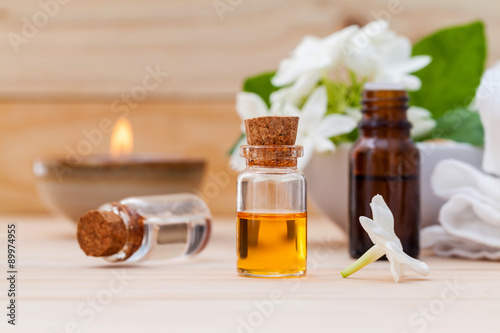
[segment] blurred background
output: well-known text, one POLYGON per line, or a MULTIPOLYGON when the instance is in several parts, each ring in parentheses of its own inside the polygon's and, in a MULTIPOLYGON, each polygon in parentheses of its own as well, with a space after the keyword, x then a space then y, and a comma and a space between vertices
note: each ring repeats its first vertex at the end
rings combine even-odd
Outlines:
MULTIPOLYGON (((20 213, 42 213, 46 211, 37 195, 32 163, 36 157, 46 155, 65 155, 86 138, 85 133, 99 127, 100 121, 106 117, 115 121, 126 112, 134 132, 134 152, 173 153, 205 158, 208 163, 205 182, 210 181, 210 176, 224 170, 231 176, 230 182, 209 198, 209 204, 215 214, 233 213, 235 209, 235 173, 229 170, 227 152, 239 135, 239 119, 234 110, 235 96, 246 76, 277 68, 279 62, 307 34, 325 36, 349 24, 362 25, 378 18, 389 19, 393 30, 415 41, 439 28, 480 19, 485 22, 489 45, 488 67, 500 58, 500 40, 491 38, 500 28, 500 2, 496 0, 399 0, 346 0, 338 1, 316 0, 134 0, 85 1, 77 0, 3 0, 0 4, 0 118, 0 215, 20 213), (390 14, 391 6, 398 6, 397 14, 390 14)), ((108 154, 111 134, 106 134, 92 149, 91 154, 108 154)), ((463 47, 467 49, 467 40, 463 40, 463 47)))

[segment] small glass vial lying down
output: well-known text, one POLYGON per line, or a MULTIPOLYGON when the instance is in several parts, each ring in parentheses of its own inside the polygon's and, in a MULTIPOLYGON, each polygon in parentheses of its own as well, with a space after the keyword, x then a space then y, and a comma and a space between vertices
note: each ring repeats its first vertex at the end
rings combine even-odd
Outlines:
POLYGON ((81 216, 78 222, 77 238, 81 248, 88 256, 101 257, 110 262, 135 262, 147 260, 165 260, 192 256, 203 250, 208 242, 211 230, 211 219, 210 212, 206 204, 198 197, 192 194, 176 194, 171 195, 132 197, 116 202, 104 204, 96 210, 90 211, 81 216))
POLYGON ((306 183, 303 173, 297 169, 297 158, 302 156, 304 147, 294 145, 298 121, 298 117, 263 117, 246 120, 248 146, 241 146, 241 155, 247 159, 247 168, 238 176, 237 217, 237 270, 240 275, 250 277, 291 277, 305 275, 307 254, 307 226, 306 183))

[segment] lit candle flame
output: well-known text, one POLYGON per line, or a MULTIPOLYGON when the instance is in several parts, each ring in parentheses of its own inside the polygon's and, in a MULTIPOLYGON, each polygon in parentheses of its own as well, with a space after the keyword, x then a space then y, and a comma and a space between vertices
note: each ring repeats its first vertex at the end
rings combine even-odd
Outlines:
POLYGON ((110 148, 111 154, 114 158, 121 155, 131 153, 133 148, 133 135, 131 126, 129 122, 126 118, 120 118, 115 124, 112 133, 110 148))

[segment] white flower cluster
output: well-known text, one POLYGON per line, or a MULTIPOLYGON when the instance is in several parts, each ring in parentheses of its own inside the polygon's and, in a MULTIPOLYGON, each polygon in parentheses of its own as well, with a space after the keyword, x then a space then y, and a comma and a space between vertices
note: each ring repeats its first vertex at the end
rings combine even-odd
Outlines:
MULTIPOLYGON (((335 150, 335 146, 329 138, 351 132, 357 126, 359 112, 347 107, 343 114, 327 114, 328 98, 326 88, 319 83, 333 73, 352 72, 367 82, 401 83, 407 90, 419 90, 421 85, 419 78, 410 74, 426 66, 431 60, 429 56, 411 56, 412 45, 408 39, 390 30, 388 22, 380 20, 369 23, 362 28, 353 25, 324 38, 308 36, 294 49, 289 57, 281 61, 278 70, 272 80, 273 85, 281 88, 270 95, 271 106, 269 110, 265 103, 257 94, 241 92, 237 95, 237 111, 242 120, 257 117, 273 115, 294 115, 300 117, 297 143, 304 146, 305 157, 299 159, 299 168, 304 168, 310 160, 314 152, 322 153, 335 150), (305 99, 305 104, 299 109, 305 99)), ((422 108, 414 109, 410 108, 409 119, 414 127, 412 135, 417 136, 426 135, 436 124, 428 111, 422 108)), ((239 156, 239 146, 247 142, 244 137, 238 144, 231 157, 231 167, 238 171, 245 168, 245 160, 239 156)))

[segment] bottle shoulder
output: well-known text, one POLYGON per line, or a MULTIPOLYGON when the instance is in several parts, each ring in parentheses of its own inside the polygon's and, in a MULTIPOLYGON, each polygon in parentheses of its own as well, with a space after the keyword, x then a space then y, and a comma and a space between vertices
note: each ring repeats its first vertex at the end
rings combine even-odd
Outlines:
POLYGON ((364 137, 360 137, 353 145, 350 151, 351 157, 353 154, 367 152, 373 153, 377 151, 385 152, 390 151, 409 152, 418 151, 416 144, 409 138, 406 139, 388 138, 364 137))

